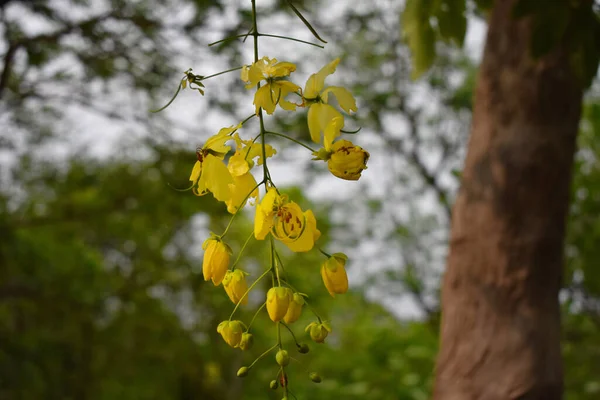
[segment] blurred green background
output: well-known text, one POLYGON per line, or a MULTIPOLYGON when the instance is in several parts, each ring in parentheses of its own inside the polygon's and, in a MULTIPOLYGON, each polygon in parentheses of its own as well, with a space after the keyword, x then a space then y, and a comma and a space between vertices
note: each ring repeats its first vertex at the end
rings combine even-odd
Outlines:
MULTIPOLYGON (((234 374, 272 344, 275 330, 263 312, 254 326, 255 346, 249 353, 229 348, 216 332, 217 323, 228 318, 233 307, 222 288, 203 281, 201 244, 211 231, 221 232, 229 221, 225 207, 210 196, 200 198, 173 190, 187 185, 196 146, 221 127, 233 125, 252 112, 251 99, 235 75, 207 82, 206 97, 186 90, 165 113, 151 114, 147 111, 167 102, 187 68, 204 75, 249 62, 249 43, 234 41, 208 48, 206 43, 249 31, 251 2, 186 0, 155 1, 14 1, 3 2, 0 12, 0 290, 0 400, 279 399, 282 395, 267 388, 278 369, 269 357, 244 380, 234 374)), ((329 43, 325 51, 310 48, 292 52, 286 43, 264 41, 260 53, 295 62, 304 78, 338 55, 343 58, 333 83, 348 85, 358 100, 359 112, 349 124, 363 129, 355 139, 371 152, 371 164, 358 185, 344 183, 335 194, 327 187, 334 179, 321 167, 298 159, 296 149, 276 139, 281 179, 295 185, 288 190, 296 201, 315 210, 323 236, 320 247, 349 254, 350 293, 332 299, 323 286, 318 271, 323 257, 316 252, 286 255, 288 271, 316 309, 332 321, 333 331, 325 345, 312 345, 309 355, 295 354, 289 385, 297 399, 428 399, 437 347, 439 278, 443 269, 450 208, 458 184, 468 129, 478 53, 485 34, 485 23, 473 16, 466 51, 440 45, 437 65, 420 81, 411 82, 408 52, 400 37, 399 16, 403 6, 398 1, 342 2, 307 0, 294 2, 329 43), (318 371, 325 379, 319 386, 308 380, 309 371, 318 371)), ((600 93, 594 84, 587 95, 579 142, 566 249, 567 263, 562 294, 566 399, 600 399, 600 93)), ((259 2, 261 31, 313 39, 283 1, 259 2)), ((308 137, 304 113, 270 119, 269 123, 301 141, 308 137)), ((241 264, 256 278, 266 259, 264 244, 251 241, 241 264)), ((236 253, 251 231, 252 214, 239 218, 228 240, 236 253)), ((240 317, 248 322, 264 288, 259 288, 240 317)), ((302 329, 311 319, 307 311, 294 328, 301 341, 309 341, 302 329)))

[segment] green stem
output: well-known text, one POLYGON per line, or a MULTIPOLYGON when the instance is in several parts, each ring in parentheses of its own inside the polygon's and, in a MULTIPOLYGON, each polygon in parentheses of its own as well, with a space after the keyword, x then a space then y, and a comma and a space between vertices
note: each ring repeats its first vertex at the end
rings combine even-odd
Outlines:
POLYGON ((276 344, 264 352, 259 356, 254 361, 248 368, 249 369, 251 369, 256 363, 270 352, 277 348, 278 344, 276 344))
POLYGON ((264 302, 255 313, 246 330, 247 331, 249 331, 253 323, 257 316, 260 312, 266 305, 266 301, 265 304, 264 302))
POLYGON ((248 294, 258 283, 262 278, 267 275, 267 273, 271 272, 271 267, 264 272, 264 273, 259 276, 246 291, 242 297, 240 299, 234 308, 229 318, 230 322, 234 315, 240 305, 242 301, 248 294))
POLYGON ((271 131, 267 131, 264 133, 277 136, 284 138, 293 142, 309 150, 314 153, 318 152, 317 151, 297 140, 287 135, 271 131))
POLYGON ((175 93, 171 99, 169 100, 167 104, 160 108, 155 110, 149 110, 150 113, 157 113, 165 109, 172 104, 181 89, 181 81, 175 93))
POLYGON ((246 37, 249 35, 247 34, 239 34, 241 35, 237 35, 225 38, 208 44, 208 47, 225 42, 234 40, 239 38, 246 37))
POLYGON ((281 334, 280 325, 279 322, 276 327, 277 331, 277 340, 280 350, 282 347, 281 338, 281 334))
POLYGON ((295 335, 289 326, 285 323, 281 321, 280 320, 280 324, 282 324, 290 333, 293 339, 297 346, 299 346, 299 344, 297 340, 295 335))
POLYGON ((278 283, 278 286, 281 286, 281 282, 279 272, 278 264, 276 260, 275 259, 275 250, 274 239, 272 235, 270 235, 270 239, 271 257, 271 264, 273 268, 274 266, 276 278, 278 283))
POLYGON ((259 34, 259 36, 276 38, 288 40, 306 44, 310 45, 324 49, 324 46, 314 43, 294 38, 285 36, 274 35, 270 34, 259 34))
POLYGON ((232 266, 231 270, 234 271, 235 269, 235 267, 239 261, 242 254, 251 238, 255 235, 253 234, 255 233, 251 232, 244 244, 240 250, 236 259, 232 266))
POLYGON ((324 251, 320 248, 318 250, 324 255, 329 258, 332 257, 332 256, 324 251))
POLYGON ((244 67, 238 67, 234 68, 219 72, 202 78, 201 80, 203 81, 220 75, 238 70, 242 69, 244 67))

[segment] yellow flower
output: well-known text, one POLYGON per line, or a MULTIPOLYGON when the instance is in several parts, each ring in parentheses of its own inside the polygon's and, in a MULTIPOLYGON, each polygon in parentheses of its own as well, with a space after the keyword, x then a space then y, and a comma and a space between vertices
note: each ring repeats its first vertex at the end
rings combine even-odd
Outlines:
POLYGON ((234 348, 239 347, 244 329, 244 326, 242 322, 237 320, 231 321, 223 321, 219 324, 217 328, 217 332, 220 333, 223 338, 228 345, 234 348))
POLYGON ((254 97, 255 111, 257 115, 260 108, 269 114, 273 113, 278 103, 283 109, 293 111, 297 105, 284 99, 288 94, 300 91, 300 87, 292 82, 283 80, 283 78, 289 76, 291 72, 296 70, 295 64, 287 62, 279 62, 275 59, 271 59, 268 57, 264 57, 250 66, 244 66, 241 73, 241 79, 247 83, 246 88, 250 88, 254 87, 263 80, 267 82, 258 89, 254 97))
POLYGON ((289 305, 292 298, 292 293, 289 288, 281 287, 272 287, 267 293, 267 297, 266 306, 269 316, 272 321, 277 322, 284 318, 288 310, 289 305))
POLYGON ((339 178, 347 180, 358 180, 361 176, 362 171, 367 169, 367 162, 370 156, 370 154, 359 146, 354 145, 352 142, 345 140, 340 140, 332 144, 331 153, 328 161, 328 168, 333 175, 339 178))
POLYGON ((222 282, 225 290, 228 296, 234 304, 238 304, 240 301, 242 305, 246 305, 248 302, 248 297, 246 294, 248 287, 245 277, 246 273, 238 269, 232 271, 227 271, 225 276, 222 282))
POLYGON ((270 188, 260 204, 257 205, 255 217, 254 232, 256 240, 263 240, 268 233, 272 233, 274 237, 283 243, 294 252, 303 252, 311 250, 321 234, 317 227, 316 220, 311 210, 303 211, 296 203, 288 201, 287 196, 278 194, 276 188, 270 188))
POLYGON ((312 140, 317 143, 321 143, 321 133, 324 132, 331 120, 335 118, 341 118, 342 124, 340 128, 343 127, 343 115, 332 106, 328 104, 329 94, 334 94, 341 108, 348 113, 357 111, 356 102, 351 93, 346 88, 333 86, 325 88, 324 85, 326 77, 334 73, 337 66, 340 60, 337 58, 325 66, 318 72, 310 76, 305 86, 303 94, 304 104, 309 106, 308 115, 307 117, 309 130, 312 140))
POLYGON ((222 160, 230 149, 230 147, 224 144, 231 139, 230 135, 242 125, 233 127, 223 128, 215 135, 208 139, 204 146, 198 147, 196 151, 197 159, 189 179, 193 184, 193 193, 199 196, 204 195, 211 191, 216 199, 224 202, 231 198, 231 191, 229 185, 233 182, 233 178, 222 160))
POLYGON ((317 343, 323 343, 325 339, 331 331, 331 327, 329 325, 326 321, 319 322, 321 323, 313 322, 305 328, 305 332, 309 332, 311 339, 317 343))
MULTIPOLYGON (((240 139, 238 134, 234 134, 234 138, 237 148, 235 154, 229 158, 228 169, 233 179, 233 183, 228 184, 231 192, 231 197, 225 202, 229 212, 233 214, 240 208, 244 206, 248 200, 258 198, 259 193, 256 180, 249 170, 255 165, 254 158, 258 158, 257 165, 261 165, 263 162, 262 145, 258 143, 254 143, 250 140, 247 141, 240 139)), ((265 147, 265 154, 267 158, 277 153, 268 143, 265 147)))
POLYGON ((345 268, 345 264, 347 260, 347 256, 342 253, 335 253, 323 263, 321 269, 321 275, 324 283, 328 291, 333 298, 336 294, 343 294, 347 292, 348 288, 348 277, 345 268))
POLYGON ((203 274, 205 282, 211 279, 216 287, 223 281, 227 271, 230 259, 230 255, 232 252, 229 246, 222 242, 220 238, 213 236, 204 241, 202 248, 205 250, 203 261, 203 274))
POLYGON ((239 345, 239 348, 244 351, 245 351, 249 349, 253 346, 254 339, 253 341, 253 335, 247 332, 243 332, 241 338, 239 345))
POLYGON ((305 302, 303 296, 298 293, 294 293, 288 307, 288 309, 283 319, 286 323, 290 324, 298 320, 301 314, 303 306, 305 302))

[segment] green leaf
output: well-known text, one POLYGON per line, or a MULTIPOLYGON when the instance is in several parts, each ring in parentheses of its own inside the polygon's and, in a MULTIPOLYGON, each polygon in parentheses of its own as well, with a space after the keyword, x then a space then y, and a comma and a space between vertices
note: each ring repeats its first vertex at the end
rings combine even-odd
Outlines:
POLYGON ((404 11, 401 17, 402 32, 411 51, 412 59, 412 70, 411 75, 412 79, 417 79, 426 71, 430 68, 435 58, 435 33, 431 24, 430 18, 432 9, 432 0, 408 0, 404 11))
POLYGON ((458 46, 462 47, 466 33, 467 26, 466 9, 465 0, 442 0, 442 1, 436 11, 437 11, 435 16, 437 17, 439 30, 442 38, 454 43, 458 46))

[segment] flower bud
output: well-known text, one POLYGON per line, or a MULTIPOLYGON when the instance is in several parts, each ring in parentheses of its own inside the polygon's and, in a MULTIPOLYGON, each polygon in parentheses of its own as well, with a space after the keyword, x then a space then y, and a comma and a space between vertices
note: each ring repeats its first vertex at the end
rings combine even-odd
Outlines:
POLYGON ((323 343, 328 334, 331 330, 327 322, 324 321, 320 323, 313 322, 306 327, 305 331, 309 332, 311 339, 317 343, 323 343))
POLYGON ((270 389, 275 390, 277 389, 279 385, 278 386, 278 382, 276 380, 272 380, 269 385, 270 389))
POLYGON ((248 375, 249 369, 248 367, 242 366, 237 372, 237 376, 240 377, 244 377, 248 375))
POLYGON ((233 303, 236 304, 241 301, 242 306, 248 304, 248 298, 247 294, 248 286, 245 277, 246 273, 238 269, 237 269, 233 271, 227 271, 225 276, 222 282, 225 290, 228 296, 233 303))
POLYGON ((301 314, 302 308, 304 304, 304 300, 303 296, 298 293, 294 293, 288 307, 287 313, 285 315, 283 319, 286 323, 290 324, 298 320, 301 314))
POLYGON ((217 332, 221 334, 221 335, 228 345, 234 348, 239 347, 242 338, 242 334, 244 329, 242 322, 237 320, 231 321, 227 320, 220 323, 217 328, 217 332))
POLYGON ((321 383, 322 381, 322 377, 321 379, 320 375, 315 372, 311 372, 309 375, 310 379, 314 382, 317 383, 321 383))
POLYGON ((332 144, 330 157, 327 162, 330 172, 336 177, 347 180, 358 180, 361 176, 362 171, 367 168, 366 164, 370 156, 370 154, 359 146, 355 146, 352 142, 345 140, 339 140, 332 144))
POLYGON ((305 354, 309 352, 310 350, 309 346, 305 343, 301 343, 303 344, 297 344, 298 350, 301 354, 305 354))
POLYGON ((230 259, 231 249, 219 237, 212 236, 205 240, 202 247, 205 251, 203 259, 203 274, 205 282, 212 279, 214 285, 217 286, 221 283, 224 278, 227 271, 230 259))
POLYGON ((322 264, 321 271, 321 275, 324 283, 328 291, 333 298, 337 294, 343 294, 347 292, 348 288, 348 277, 345 268, 345 264, 347 260, 347 256, 342 253, 335 253, 322 264))
POLYGON ((249 350, 253 345, 253 335, 247 332, 243 332, 241 338, 239 345, 239 348, 243 350, 244 351, 249 350))
POLYGON ((290 361, 290 357, 287 351, 285 350, 280 349, 276 354, 276 361, 279 366, 284 367, 288 365, 290 361))
POLYGON ((292 293, 289 288, 281 287, 272 287, 267 293, 267 299, 266 306, 269 316, 272 321, 277 322, 281 320, 286 314, 288 310, 289 304, 292 297, 292 293))

